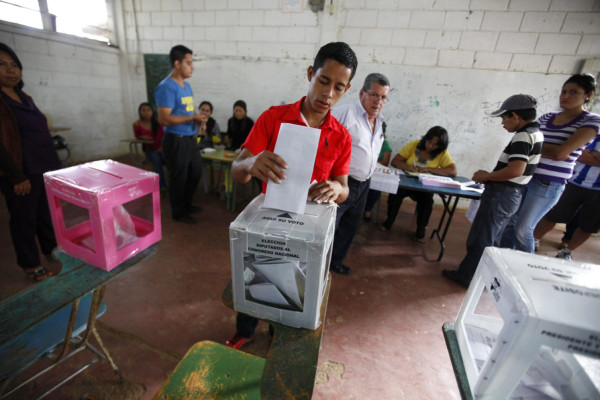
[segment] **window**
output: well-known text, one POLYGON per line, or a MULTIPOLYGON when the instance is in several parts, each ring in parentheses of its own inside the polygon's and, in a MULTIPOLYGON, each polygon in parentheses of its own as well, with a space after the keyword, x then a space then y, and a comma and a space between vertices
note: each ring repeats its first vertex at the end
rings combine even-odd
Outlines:
POLYGON ((10 22, 20 24, 39 29, 54 31, 109 43, 113 37, 112 21, 108 8, 107 0, 0 0, 0 19, 10 22))

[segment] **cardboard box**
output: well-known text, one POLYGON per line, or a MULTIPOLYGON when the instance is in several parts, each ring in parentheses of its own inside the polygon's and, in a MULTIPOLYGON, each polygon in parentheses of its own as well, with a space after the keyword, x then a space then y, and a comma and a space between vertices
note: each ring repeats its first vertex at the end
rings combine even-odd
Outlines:
POLYGON ((552 258, 506 249, 487 247, 483 255, 460 310, 455 326, 457 338, 472 394, 477 399, 533 398, 600 399, 600 391, 594 382, 600 369, 600 266, 552 258), (531 397, 534 393, 542 397, 531 397))
POLYGON ((258 318, 264 318, 290 326, 315 329, 319 326, 320 310, 326 284, 333 240, 337 205, 331 205, 308 203, 304 214, 295 214, 279 210, 263 208, 264 195, 260 194, 237 216, 230 226, 230 241, 233 297, 235 310, 258 318))
POLYGON ((43 174, 55 233, 59 247, 68 254, 94 266, 108 271, 161 239, 159 179, 156 173, 143 170, 110 160, 101 160, 43 174))

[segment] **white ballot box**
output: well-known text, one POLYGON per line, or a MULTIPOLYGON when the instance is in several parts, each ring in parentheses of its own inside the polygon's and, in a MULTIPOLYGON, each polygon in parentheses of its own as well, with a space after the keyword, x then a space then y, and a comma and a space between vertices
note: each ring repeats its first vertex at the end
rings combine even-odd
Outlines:
POLYGON ((258 318, 263 318, 294 327, 315 329, 319 326, 321 304, 325 290, 333 240, 337 205, 307 203, 304 215, 268 208, 262 208, 265 196, 261 194, 254 199, 238 216, 229 227, 232 276, 233 301, 235 310, 258 318))
POLYGON ((600 265, 574 262, 511 250, 487 247, 483 255, 460 310, 455 324, 457 339, 472 395, 477 399, 600 399, 600 265))

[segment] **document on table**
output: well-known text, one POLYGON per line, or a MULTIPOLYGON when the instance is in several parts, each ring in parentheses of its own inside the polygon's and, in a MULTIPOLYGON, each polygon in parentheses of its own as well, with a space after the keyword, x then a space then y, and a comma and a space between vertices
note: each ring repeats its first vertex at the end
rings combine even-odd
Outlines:
POLYGON ((394 194, 397 192, 399 184, 399 176, 403 171, 397 169, 388 167, 381 165, 377 165, 371 178, 370 187, 371 189, 394 194))
POLYGON ((264 207, 276 209, 302 214, 305 210, 307 197, 317 151, 321 130, 305 126, 282 123, 280 129, 274 152, 286 161, 289 167, 285 171, 287 178, 279 184, 269 181, 265 197, 264 207))

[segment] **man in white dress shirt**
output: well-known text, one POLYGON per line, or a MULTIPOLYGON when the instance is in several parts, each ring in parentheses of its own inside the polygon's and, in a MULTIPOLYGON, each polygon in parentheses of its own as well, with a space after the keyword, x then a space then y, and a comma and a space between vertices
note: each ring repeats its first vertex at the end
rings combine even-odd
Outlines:
POLYGON ((367 76, 359 95, 359 100, 354 103, 341 105, 332 109, 332 113, 348 130, 352 138, 352 150, 348 180, 349 194, 345 202, 340 204, 337 214, 335 235, 330 270, 343 275, 349 274, 351 270, 343 263, 359 225, 364 209, 369 189, 370 178, 374 171, 384 138, 382 126, 383 118, 380 113, 388 98, 390 87, 389 81, 383 74, 373 73, 367 76))

